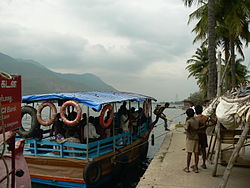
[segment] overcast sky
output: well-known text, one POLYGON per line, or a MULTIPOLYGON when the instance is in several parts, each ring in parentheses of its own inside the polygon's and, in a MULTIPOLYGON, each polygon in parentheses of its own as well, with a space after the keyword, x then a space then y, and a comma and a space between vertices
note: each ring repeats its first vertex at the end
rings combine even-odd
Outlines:
POLYGON ((156 98, 160 101, 173 101, 187 98, 190 94, 198 90, 195 79, 187 79, 188 73, 185 69, 187 59, 191 58, 199 44, 193 45, 193 34, 191 34, 192 26, 187 25, 188 16, 192 10, 184 6, 183 0, 0 0, 0 52, 4 53, 15 58, 33 59, 50 69, 56 72, 67 73, 92 73, 98 76, 104 81, 119 90, 135 92, 152 96, 156 98))

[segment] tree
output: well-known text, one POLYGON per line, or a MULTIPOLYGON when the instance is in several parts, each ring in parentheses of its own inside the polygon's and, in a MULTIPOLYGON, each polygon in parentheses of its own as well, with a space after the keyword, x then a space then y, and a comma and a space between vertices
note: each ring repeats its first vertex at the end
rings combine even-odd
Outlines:
POLYGON ((227 28, 230 41, 230 55, 231 81, 231 86, 232 88, 236 87, 237 83, 236 78, 236 70, 235 51, 235 46, 237 47, 242 46, 241 40, 246 42, 246 46, 248 44, 250 37, 248 26, 250 15, 250 1, 240 0, 241 1, 229 0, 222 0, 221 2, 223 9, 223 20, 227 28))
POLYGON ((216 96, 217 86, 217 76, 216 57, 216 42, 215 25, 216 27, 214 4, 214 0, 208 0, 208 59, 209 63, 208 72, 208 87, 207 96, 209 99, 214 97, 216 96))
MULTIPOLYGON (((211 98, 215 97, 216 93, 217 81, 217 77, 216 58, 216 53, 215 48, 216 50, 216 45, 215 22, 215 21, 214 0, 209 0, 207 1, 208 9, 208 31, 207 29, 208 37, 208 57, 209 61, 208 72, 208 84, 207 97, 209 98, 211 98)), ((190 7, 194 3, 202 4, 206 1, 200 0, 184 0, 185 5, 190 7)))
MULTIPOLYGON (((193 76, 197 81, 197 83, 200 89, 199 93, 204 98, 206 98, 207 90, 208 70, 208 64, 209 66, 208 59, 208 51, 207 46, 203 44, 201 47, 196 49, 195 55, 193 55, 191 59, 187 60, 187 64, 188 64, 186 68, 189 72, 189 77, 193 76)), ((242 58, 236 60, 235 66, 235 70, 236 84, 238 85, 241 83, 245 83, 250 78, 249 73, 249 72, 246 66, 242 64, 243 60, 242 58)), ((232 80, 231 73, 231 67, 229 67, 229 71, 227 71, 226 77, 224 83, 225 81, 224 87, 226 85, 230 85, 232 80)), ((222 65, 222 69, 224 72, 225 68, 225 65, 222 65)), ((223 87, 224 92, 228 88, 223 87)), ((223 58, 222 61, 224 61, 223 58)))
POLYGON ((189 77, 193 76, 197 81, 197 83, 204 98, 207 96, 207 92, 208 74, 208 50, 206 46, 204 45, 201 46, 201 47, 196 50, 195 55, 193 55, 191 59, 187 60, 187 64, 188 64, 186 68, 189 72, 189 77))
MULTIPOLYGON (((246 83, 249 79, 250 78, 248 69, 246 68, 248 67, 242 64, 243 60, 241 57, 240 59, 236 59, 235 64, 235 84, 238 85, 242 83, 246 83)), ((226 74, 226 78, 225 83, 226 81, 228 86, 229 85, 232 83, 232 74, 230 74, 232 71, 230 66, 227 76, 226 74)))
MULTIPOLYGON (((244 58, 244 55, 242 49, 242 41, 244 41, 247 47, 250 37, 250 35, 248 27, 250 11, 250 1, 246 1, 242 0, 238 1, 232 0, 215 0, 216 5, 214 11, 215 11, 216 25, 216 35, 217 45, 222 45, 225 53, 225 62, 226 64, 230 62, 231 83, 226 84, 231 87, 235 87, 237 85, 236 81, 235 58, 235 46, 238 51, 240 55, 244 58)), ((197 34, 194 40, 195 43, 198 40, 205 40, 207 43, 208 20, 208 4, 204 4, 204 5, 200 7, 191 14, 190 13, 189 22, 195 19, 199 20, 193 30, 197 34)))

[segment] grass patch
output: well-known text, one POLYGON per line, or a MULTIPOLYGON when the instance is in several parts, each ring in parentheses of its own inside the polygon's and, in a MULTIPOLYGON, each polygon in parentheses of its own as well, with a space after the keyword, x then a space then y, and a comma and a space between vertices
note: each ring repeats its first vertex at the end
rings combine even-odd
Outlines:
POLYGON ((164 159, 167 153, 168 152, 163 152, 161 156, 159 156, 160 162, 163 162, 164 159))
POLYGON ((184 126, 184 124, 179 123, 174 126, 177 128, 185 127, 184 126))

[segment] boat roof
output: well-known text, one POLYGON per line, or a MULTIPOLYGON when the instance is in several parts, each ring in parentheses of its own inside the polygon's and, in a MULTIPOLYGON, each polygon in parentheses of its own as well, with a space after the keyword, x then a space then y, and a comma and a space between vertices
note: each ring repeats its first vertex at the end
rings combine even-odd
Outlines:
POLYGON ((140 102, 138 101, 152 100, 156 101, 156 99, 152 97, 140 94, 135 93, 123 92, 76 92, 72 93, 60 93, 44 94, 40 94, 25 96, 22 97, 22 102, 24 103, 28 103, 41 101, 46 100, 74 100, 85 105, 95 109, 95 110, 100 111, 101 108, 103 104, 104 104, 127 101, 135 101, 140 102))

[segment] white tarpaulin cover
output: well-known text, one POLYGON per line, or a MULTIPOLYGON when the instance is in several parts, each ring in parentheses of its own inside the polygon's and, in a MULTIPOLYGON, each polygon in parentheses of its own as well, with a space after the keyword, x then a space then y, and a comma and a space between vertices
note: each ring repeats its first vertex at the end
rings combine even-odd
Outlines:
POLYGON ((230 103, 226 102, 222 97, 221 100, 216 109, 216 115, 219 122, 223 124, 223 125, 226 129, 230 129, 233 130, 238 127, 240 123, 240 119, 237 113, 237 112, 239 108, 239 103, 230 103))

